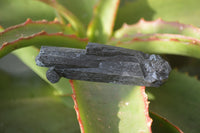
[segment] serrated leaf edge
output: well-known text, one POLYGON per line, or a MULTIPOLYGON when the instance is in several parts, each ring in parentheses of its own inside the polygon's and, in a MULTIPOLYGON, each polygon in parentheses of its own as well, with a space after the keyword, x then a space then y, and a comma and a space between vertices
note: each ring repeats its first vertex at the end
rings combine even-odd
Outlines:
POLYGON ((31 35, 32 36, 18 38, 17 40, 11 42, 7 42, 3 43, 3 44, 0 49, 1 50, 8 45, 9 45, 13 44, 22 40, 28 40, 37 36, 43 36, 41 35, 52 36, 61 36, 75 39, 81 41, 87 42, 89 40, 86 38, 79 38, 75 35, 66 35, 61 32, 56 33, 52 33, 50 34, 44 31, 41 31, 41 32, 31 35))
MULTIPOLYGON (((133 38, 129 40, 124 42, 123 43, 137 42, 154 41, 171 41, 183 43, 189 45, 189 44, 196 45, 200 46, 200 39, 198 39, 191 37, 186 36, 177 34, 162 34, 158 33, 152 34, 143 34, 137 33, 139 34, 131 35, 124 35, 124 38, 133 38)), ((115 40, 120 40, 118 41, 117 42, 117 44, 121 44, 122 43, 119 38, 115 40)), ((115 39, 115 38, 112 38, 111 41, 114 41, 115 39)))
POLYGON ((32 21, 29 17, 25 22, 17 25, 12 26, 6 29, 2 32, 0 32, 0 36, 1 35, 14 29, 15 29, 26 26, 26 25, 33 24, 58 24, 62 26, 72 27, 70 26, 72 25, 64 25, 62 24, 58 21, 56 19, 53 21, 42 20, 38 21, 32 21))
POLYGON ((141 25, 145 23, 148 24, 152 24, 150 23, 154 24, 161 23, 168 25, 174 26, 175 27, 179 27, 179 29, 180 31, 184 29, 185 28, 191 28, 195 30, 196 30, 196 32, 200 33, 200 29, 197 27, 193 25, 189 24, 183 24, 177 21, 166 21, 160 18, 157 19, 152 21, 148 21, 143 18, 141 18, 136 24, 132 24, 130 25, 126 23, 125 22, 119 30, 125 28, 129 28, 133 26, 141 25))

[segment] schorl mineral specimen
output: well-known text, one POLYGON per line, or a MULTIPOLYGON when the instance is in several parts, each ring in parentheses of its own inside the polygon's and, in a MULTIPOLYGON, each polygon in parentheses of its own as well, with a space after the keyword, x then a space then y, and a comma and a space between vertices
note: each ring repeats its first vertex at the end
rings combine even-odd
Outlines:
POLYGON ((167 79, 170 72, 171 68, 168 62, 163 59, 158 55, 151 55, 143 53, 142 52, 128 49, 95 43, 89 43, 85 49, 79 49, 58 47, 54 47, 42 46, 39 54, 36 58, 36 65, 44 67, 50 67, 46 74, 47 78, 50 82, 55 83, 59 81, 60 77, 64 77, 69 79, 91 81, 98 82, 115 83, 133 85, 147 86, 158 87, 167 79))

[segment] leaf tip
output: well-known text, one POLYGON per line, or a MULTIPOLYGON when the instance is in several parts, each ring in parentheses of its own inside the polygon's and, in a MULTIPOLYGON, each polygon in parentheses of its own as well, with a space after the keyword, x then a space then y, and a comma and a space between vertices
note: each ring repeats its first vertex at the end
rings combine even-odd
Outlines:
POLYGON ((142 23, 146 22, 144 18, 141 18, 138 23, 142 23))
POLYGON ((24 23, 24 25, 28 24, 33 22, 29 17, 24 23))
POLYGON ((56 16, 53 21, 54 22, 56 23, 60 21, 59 20, 56 16))
POLYGON ((159 17, 156 21, 159 22, 164 22, 164 20, 163 19, 159 17))
POLYGON ((122 28, 128 28, 130 26, 126 23, 125 22, 122 26, 122 28))

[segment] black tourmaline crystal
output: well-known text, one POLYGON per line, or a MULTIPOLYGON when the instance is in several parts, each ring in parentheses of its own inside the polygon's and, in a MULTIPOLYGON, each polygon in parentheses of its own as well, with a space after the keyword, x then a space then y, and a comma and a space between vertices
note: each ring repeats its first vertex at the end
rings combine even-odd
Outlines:
POLYGON ((58 47, 54 47, 42 46, 39 54, 36 58, 36 65, 44 67, 49 67, 49 70, 47 72, 47 78, 50 82, 55 83, 59 81, 60 77, 64 77, 69 79, 91 81, 98 82, 115 83, 133 85, 147 86, 158 87, 167 79, 170 72, 171 68, 168 62, 163 59, 158 55, 154 55, 146 54, 142 52, 123 48, 112 46, 94 43, 89 43, 85 49, 79 49, 58 47))

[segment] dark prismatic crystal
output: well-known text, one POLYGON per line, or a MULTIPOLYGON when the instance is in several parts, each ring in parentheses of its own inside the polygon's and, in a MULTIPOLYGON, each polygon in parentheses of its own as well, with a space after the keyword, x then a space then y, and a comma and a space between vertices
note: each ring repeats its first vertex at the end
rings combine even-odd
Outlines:
POLYGON ((55 83, 59 81, 60 77, 64 77, 69 79, 91 81, 98 82, 115 83, 133 85, 147 86, 158 87, 167 79, 170 72, 171 68, 168 62, 163 59, 158 55, 154 55, 146 54, 142 52, 123 48, 112 46, 100 44, 93 43, 89 43, 85 49, 79 49, 58 47, 54 47, 42 46, 39 54, 36 58, 36 65, 44 67, 49 67, 49 70, 47 72, 47 78, 50 82, 55 83))

